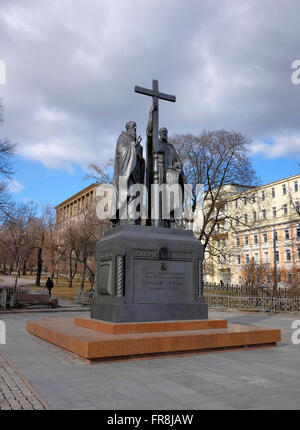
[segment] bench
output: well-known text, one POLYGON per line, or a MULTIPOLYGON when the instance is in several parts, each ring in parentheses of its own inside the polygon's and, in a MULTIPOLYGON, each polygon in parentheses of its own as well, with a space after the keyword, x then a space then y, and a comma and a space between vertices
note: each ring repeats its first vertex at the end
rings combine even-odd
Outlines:
POLYGON ((46 305, 49 307, 56 308, 58 305, 58 300, 56 299, 51 299, 48 294, 16 294, 16 306, 18 307, 34 305, 46 305))

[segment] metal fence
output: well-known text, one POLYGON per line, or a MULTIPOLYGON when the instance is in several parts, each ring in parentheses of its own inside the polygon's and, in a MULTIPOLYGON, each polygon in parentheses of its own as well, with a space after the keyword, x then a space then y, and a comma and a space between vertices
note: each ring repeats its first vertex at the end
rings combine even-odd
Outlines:
POLYGON ((229 309, 252 311, 275 312, 300 312, 300 298, 296 297, 285 298, 283 297, 267 297, 263 296, 257 297, 237 296, 214 294, 204 293, 205 300, 209 307, 213 308, 224 309, 224 308, 229 309))
MULTIPOLYGON (((265 285, 258 289, 252 289, 247 286, 240 284, 222 284, 224 285, 213 283, 204 283, 204 291, 209 292, 213 292, 224 293, 228 292, 230 294, 241 296, 262 297, 260 296, 268 297, 273 296, 274 293, 272 285, 265 285)), ((288 288, 284 287, 279 287, 276 292, 276 296, 279 297, 289 298, 290 296, 288 288)))
POLYGON ((95 291, 93 290, 86 292, 81 293, 80 290, 76 290, 74 296, 74 301, 75 303, 84 304, 89 304, 93 303, 95 296, 95 291))

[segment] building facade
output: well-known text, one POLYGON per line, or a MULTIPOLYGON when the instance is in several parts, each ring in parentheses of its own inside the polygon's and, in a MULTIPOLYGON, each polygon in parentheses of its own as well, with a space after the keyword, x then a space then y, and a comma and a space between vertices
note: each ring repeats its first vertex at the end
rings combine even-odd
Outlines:
POLYGON ((70 197, 55 207, 56 213, 56 230, 58 231, 64 228, 71 223, 83 219, 85 212, 96 206, 96 190, 99 184, 95 183, 85 188, 74 195, 70 197))
MULTIPOLYGON (((295 277, 299 278, 300 268, 300 174, 258 187, 250 187, 240 193, 237 186, 233 185, 229 187, 226 200, 224 202, 224 210, 223 217, 219 218, 215 231, 211 239, 213 248, 217 251, 215 256, 208 258, 206 266, 208 269, 204 279, 208 282, 240 283, 244 282, 245 268, 252 260, 258 265, 264 265, 274 272, 275 266, 279 284, 290 283, 295 277)), ((265 281, 270 282, 270 278, 265 281)))

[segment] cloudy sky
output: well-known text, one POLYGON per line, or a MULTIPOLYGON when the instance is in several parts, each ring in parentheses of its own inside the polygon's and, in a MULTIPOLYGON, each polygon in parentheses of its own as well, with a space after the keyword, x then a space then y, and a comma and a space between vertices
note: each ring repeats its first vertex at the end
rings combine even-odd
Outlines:
POLYGON ((10 188, 18 199, 34 199, 42 204, 48 202, 56 204, 90 183, 83 180, 88 165, 93 161, 102 165, 113 156, 117 138, 128 120, 136 120, 139 134, 144 136, 151 99, 133 92, 134 85, 150 87, 153 78, 158 78, 161 92, 177 95, 176 104, 161 101, 160 106, 160 124, 168 127, 169 133, 186 132, 199 133, 204 129, 224 129, 241 131, 252 140, 252 161, 264 183, 300 172, 297 165, 300 155, 300 86, 292 83, 292 62, 300 58, 299 30, 300 0, 46 0, 0 0, 0 59, 6 63, 6 85, 0 85, 0 93, 5 105, 5 123, 0 129, 0 138, 7 137, 18 143, 18 153, 15 164, 16 174, 10 188))

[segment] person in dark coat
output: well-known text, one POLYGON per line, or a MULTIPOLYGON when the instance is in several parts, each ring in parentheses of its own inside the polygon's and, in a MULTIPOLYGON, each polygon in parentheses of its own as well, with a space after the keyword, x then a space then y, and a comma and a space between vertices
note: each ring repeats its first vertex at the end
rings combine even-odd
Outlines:
POLYGON ((46 287, 48 290, 50 298, 51 296, 51 290, 54 286, 53 282, 49 277, 48 280, 46 282, 46 287))

